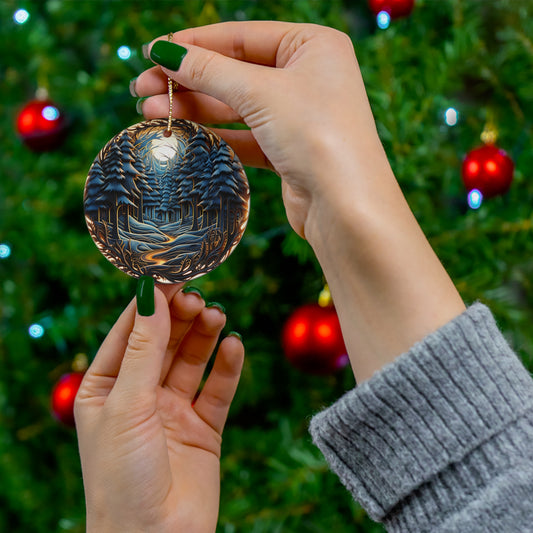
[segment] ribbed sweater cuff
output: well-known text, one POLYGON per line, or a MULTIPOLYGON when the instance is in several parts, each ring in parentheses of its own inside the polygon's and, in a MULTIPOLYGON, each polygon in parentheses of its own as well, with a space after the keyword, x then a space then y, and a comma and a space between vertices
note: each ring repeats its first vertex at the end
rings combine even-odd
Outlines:
MULTIPOLYGON (((489 310, 483 304, 475 304, 457 318, 424 339, 368 380, 346 394, 333 405, 312 419, 310 429, 314 442, 322 451, 333 470, 373 519, 380 521, 401 520, 406 523, 398 530, 423 530, 422 523, 430 524, 432 514, 449 513, 454 504, 452 500, 477 489, 471 484, 484 484, 505 461, 505 428, 511 425, 521 427, 524 414, 533 409, 533 394, 531 377, 501 335, 489 310)), ((510 443, 519 447, 525 446, 531 437, 522 432, 524 442, 510 443)))

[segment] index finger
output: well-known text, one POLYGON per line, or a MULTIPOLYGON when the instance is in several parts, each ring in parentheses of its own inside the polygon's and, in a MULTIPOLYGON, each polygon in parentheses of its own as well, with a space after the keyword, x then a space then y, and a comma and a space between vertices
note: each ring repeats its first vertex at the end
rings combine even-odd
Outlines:
MULTIPOLYGON (((173 43, 190 44, 217 52, 225 56, 244 61, 267 66, 277 66, 277 56, 278 50, 283 40, 289 32, 295 28, 296 24, 277 21, 232 21, 181 30, 173 34, 173 43)), ((167 39, 166 36, 159 39, 167 39)))
MULTIPOLYGON (((172 42, 182 44, 188 44, 219 53, 224 56, 243 61, 266 66, 278 66, 278 49, 289 31, 295 29, 296 25, 291 23, 272 21, 247 21, 245 22, 226 22, 186 29, 173 33, 172 42)), ((167 76, 158 66, 146 70, 136 78, 132 94, 139 97, 166 93, 168 89, 167 82, 167 76)), ((150 56, 151 46, 158 40, 168 40, 168 36, 160 36, 152 41, 146 50, 143 46, 143 53, 148 60, 150 56)), ((180 85, 179 91, 188 90, 180 85)))

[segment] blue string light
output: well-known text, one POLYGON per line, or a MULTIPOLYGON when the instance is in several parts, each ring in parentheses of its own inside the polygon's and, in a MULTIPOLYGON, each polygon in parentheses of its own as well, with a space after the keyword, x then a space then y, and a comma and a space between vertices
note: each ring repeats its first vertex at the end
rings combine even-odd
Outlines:
POLYGON ((477 189, 472 189, 468 194, 468 204, 471 209, 477 209, 481 206, 483 199, 483 194, 477 189))
POLYGON ((27 22, 30 16, 29 12, 27 10, 23 9, 19 9, 13 14, 13 19, 17 24, 21 25, 27 22))
POLYGON ((8 258, 11 254, 11 248, 8 244, 2 243, 0 245, 0 259, 4 259, 8 258))
POLYGON ((56 120, 59 118, 60 114, 59 110, 54 106, 49 105, 45 107, 44 107, 41 113, 43 117, 47 120, 52 121, 56 120))
POLYGON ((33 323, 28 329, 28 332, 31 337, 37 339, 37 338, 41 338, 44 334, 45 331, 43 326, 37 323, 33 323))
POLYGON ((383 11, 379 12, 376 18, 377 24, 380 29, 387 29, 390 25, 391 18, 389 13, 386 11, 383 11))
POLYGON ((130 58, 132 54, 131 49, 127 46, 123 45, 125 46, 120 46, 117 51, 117 54, 120 59, 125 60, 129 59, 130 58))

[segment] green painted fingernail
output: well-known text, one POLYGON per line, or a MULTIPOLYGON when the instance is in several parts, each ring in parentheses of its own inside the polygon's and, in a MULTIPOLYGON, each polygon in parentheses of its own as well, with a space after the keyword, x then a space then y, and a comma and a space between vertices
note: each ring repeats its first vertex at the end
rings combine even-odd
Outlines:
POLYGON ((232 331, 228 333, 228 336, 233 336, 237 338, 242 342, 242 335, 235 331, 232 331))
POLYGON ((225 307, 221 304, 217 302, 210 302, 206 304, 207 309, 208 308, 218 308, 221 312, 225 314, 226 312, 226 311, 225 307))
POLYGON ((170 70, 174 71, 178 70, 187 52, 187 49, 172 42, 161 40, 154 42, 150 52, 150 59, 154 62, 170 70))
POLYGON ((153 278, 149 276, 141 276, 138 281, 136 294, 137 304, 137 309, 140 316, 149 316, 153 315, 155 311, 154 290, 155 283, 153 278))
POLYGON ((142 115, 143 113, 142 107, 144 102, 147 98, 148 97, 142 97, 137 100, 136 107, 136 111, 140 114, 142 115))
POLYGON ((137 77, 134 78, 129 81, 129 91, 131 95, 132 96, 138 98, 139 95, 137 94, 135 86, 136 85, 137 77))
POLYGON ((184 294, 188 294, 191 293, 196 294, 202 298, 203 300, 204 296, 201 290, 198 288, 191 286, 189 286, 184 288, 183 287, 182 291, 184 294))

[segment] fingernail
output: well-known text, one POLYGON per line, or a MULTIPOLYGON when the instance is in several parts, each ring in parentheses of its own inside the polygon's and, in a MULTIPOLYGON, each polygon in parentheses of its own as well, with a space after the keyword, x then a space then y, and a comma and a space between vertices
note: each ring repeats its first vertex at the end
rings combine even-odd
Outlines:
POLYGON ((170 70, 174 71, 178 70, 187 52, 187 49, 172 42, 161 40, 154 42, 150 52, 150 59, 156 63, 170 70))
POLYGON ((230 331, 227 336, 233 336, 237 338, 242 342, 242 335, 235 331, 230 331))
POLYGON ((146 43, 142 45, 142 54, 145 59, 149 59, 149 47, 150 43, 146 43))
POLYGON ((139 98, 136 103, 136 111, 140 114, 142 115, 143 114, 143 110, 142 109, 144 101, 148 98, 146 97, 141 97, 143 98, 139 98))
POLYGON ((149 276, 141 276, 138 281, 136 294, 137 304, 137 309, 140 316, 149 316, 153 315, 155 311, 154 294, 154 289, 155 283, 153 278, 149 276))
POLYGON ((137 77, 134 78, 129 81, 129 91, 131 95, 132 96, 138 98, 138 95, 136 91, 135 85, 137 80, 137 77))
POLYGON ((218 308, 221 312, 225 314, 226 312, 226 311, 225 307, 221 304, 217 302, 210 302, 206 304, 207 309, 208 308, 218 308))
POLYGON ((183 288, 182 291, 184 294, 188 294, 190 293, 195 294, 201 297, 203 300, 204 296, 201 290, 198 288, 191 286, 190 286, 183 288))

